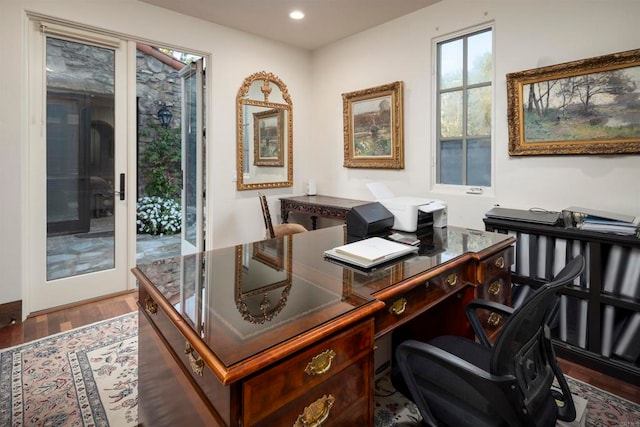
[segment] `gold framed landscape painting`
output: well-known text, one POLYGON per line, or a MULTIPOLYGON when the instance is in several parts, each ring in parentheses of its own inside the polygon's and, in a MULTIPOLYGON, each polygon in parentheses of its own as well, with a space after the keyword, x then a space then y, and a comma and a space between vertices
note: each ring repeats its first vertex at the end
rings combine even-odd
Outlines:
POLYGON ((373 168, 404 169, 403 116, 403 83, 399 81, 392 83, 357 91, 342 94, 343 102, 344 150, 344 166, 352 168, 373 168))
POLYGON ((272 166, 279 167, 284 165, 283 111, 280 109, 270 109, 270 110, 254 113, 254 164, 257 166, 272 166))
POLYGON ((640 153, 640 50, 633 50, 508 74, 507 75, 509 150, 510 155, 621 154, 640 153))

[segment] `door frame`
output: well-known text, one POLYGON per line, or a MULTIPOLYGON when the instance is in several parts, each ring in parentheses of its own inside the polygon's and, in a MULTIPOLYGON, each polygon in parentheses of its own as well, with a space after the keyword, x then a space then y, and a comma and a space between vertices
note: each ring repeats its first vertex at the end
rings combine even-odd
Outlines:
MULTIPOLYGON (((23 250, 22 277, 22 314, 23 320, 33 312, 32 290, 34 279, 34 270, 39 262, 46 259, 46 250, 36 255, 34 249, 34 241, 38 235, 46 237, 46 221, 36 224, 35 217, 38 209, 44 209, 42 200, 34 202, 32 195, 33 187, 31 168, 43 166, 34 164, 31 156, 32 150, 43 149, 32 141, 46 133, 46 117, 45 113, 46 95, 42 97, 42 92, 46 93, 46 82, 43 56, 36 58, 36 64, 40 63, 40 75, 33 79, 34 72, 30 69, 34 61, 32 43, 43 44, 44 39, 33 27, 38 27, 41 20, 85 39, 77 41, 87 43, 104 38, 118 40, 125 56, 124 69, 117 70, 125 76, 127 89, 124 102, 127 106, 116 113, 124 116, 126 147, 126 165, 116 169, 125 170, 127 199, 126 216, 126 241, 124 245, 126 252, 126 277, 124 281, 123 292, 138 289, 137 279, 129 272, 131 268, 135 267, 137 255, 136 238, 137 232, 136 221, 137 167, 137 110, 135 89, 137 66, 136 61, 137 43, 141 42, 155 46, 162 46, 182 52, 188 52, 203 58, 206 64, 211 64, 211 54, 191 48, 185 48, 165 42, 152 41, 138 36, 114 32, 58 19, 37 13, 27 12, 24 19, 27 30, 27 61, 30 66, 25 82, 27 92, 26 111, 23 134, 26 142, 22 157, 24 186, 23 207, 28 219, 23 234, 26 243, 23 250)), ((206 73, 203 78, 204 87, 212 87, 211 73, 206 73)), ((204 90, 203 99, 205 105, 211 105, 211 91, 204 90)), ((202 115, 202 126, 206 129, 209 120, 206 113, 202 115)), ((210 231, 204 230, 203 238, 205 242, 211 240, 210 231)), ((206 157, 203 174, 210 176, 206 171, 210 162, 206 157)), ((204 217, 210 217, 211 206, 208 206, 204 217)), ((212 150, 207 150, 207 158, 212 150)))
POLYGON ((128 131, 127 80, 127 64, 130 60, 129 44, 120 38, 98 33, 89 32, 53 22, 41 17, 27 16, 28 33, 28 78, 27 83, 28 97, 27 108, 29 113, 26 131, 28 150, 25 160, 27 181, 25 200, 27 216, 26 262, 23 269, 25 281, 23 289, 23 317, 32 313, 129 290, 127 243, 129 237, 127 224, 131 218, 129 200, 121 201, 116 196, 114 202, 114 264, 112 268, 50 280, 47 276, 47 161, 47 105, 49 97, 46 74, 46 55, 48 38, 67 40, 71 42, 112 50, 114 65, 114 124, 115 128, 114 175, 128 172, 130 161, 126 144, 128 131))

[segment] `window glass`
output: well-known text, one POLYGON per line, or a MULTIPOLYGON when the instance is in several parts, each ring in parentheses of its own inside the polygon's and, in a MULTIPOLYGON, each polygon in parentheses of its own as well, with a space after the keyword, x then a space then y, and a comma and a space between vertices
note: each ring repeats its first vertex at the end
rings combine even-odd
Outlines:
POLYGON ((471 185, 482 186, 490 186, 491 182, 491 142, 489 138, 481 138, 477 139, 469 139, 467 145, 467 165, 466 169, 467 175, 467 181, 474 183, 471 185))
POLYGON ((115 50, 51 37, 46 37, 46 121, 47 281, 113 269, 115 265, 115 235, 114 182, 115 160, 114 153, 115 105, 115 50))
POLYGON ((441 137, 445 138, 454 137, 461 137, 463 134, 463 112, 462 91, 458 91, 454 92, 449 92, 441 94, 441 106, 440 111, 441 116, 440 121, 441 137))
POLYGON ((436 183, 441 184, 490 187, 491 183, 492 136, 493 72, 492 28, 485 28, 437 42, 437 115, 438 119, 437 128, 436 183))
POLYGON ((468 84, 472 85, 478 83, 487 82, 491 82, 492 66, 492 31, 487 31, 468 37, 468 53, 467 68, 468 84))
POLYGON ((462 141, 460 140, 453 140, 451 141, 443 141, 441 145, 440 154, 440 162, 441 166, 440 171, 440 182, 444 184, 455 184, 459 185, 463 183, 462 171, 459 166, 463 160, 462 141))
POLYGON ((463 40, 459 39, 450 42, 442 43, 439 50, 440 52, 439 74, 440 86, 443 89, 462 86, 463 82, 463 40))
POLYGON ((485 86, 468 90, 467 109, 467 135, 470 136, 490 135, 491 131, 491 101, 492 92, 490 86, 485 86))

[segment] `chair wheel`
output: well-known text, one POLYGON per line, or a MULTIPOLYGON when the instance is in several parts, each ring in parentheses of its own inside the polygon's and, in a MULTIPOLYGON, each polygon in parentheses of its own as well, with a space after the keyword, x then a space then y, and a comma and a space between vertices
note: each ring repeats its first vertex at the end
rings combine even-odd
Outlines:
POLYGON ((565 407, 566 403, 564 396, 562 393, 556 390, 552 389, 551 391, 552 397, 553 397, 555 401, 557 406, 560 408, 565 407))

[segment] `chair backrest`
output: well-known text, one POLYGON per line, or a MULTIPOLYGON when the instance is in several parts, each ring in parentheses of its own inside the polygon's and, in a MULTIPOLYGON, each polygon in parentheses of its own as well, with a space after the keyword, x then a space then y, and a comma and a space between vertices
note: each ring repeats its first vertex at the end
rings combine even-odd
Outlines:
POLYGON ((259 197, 261 206, 266 230, 269 238, 273 238, 276 237, 275 234, 271 218, 267 201, 266 197, 262 192, 258 192, 259 197))
POLYGON ((560 289, 574 280, 584 270, 585 262, 583 255, 579 255, 571 261, 555 276, 553 280, 537 289, 506 321, 493 347, 490 370, 492 374, 500 376, 512 375, 517 379, 520 390, 528 407, 534 411, 548 396, 549 390, 554 377, 553 367, 556 361, 550 359, 555 357, 551 345, 549 328, 547 323, 558 299, 557 293, 560 289))

